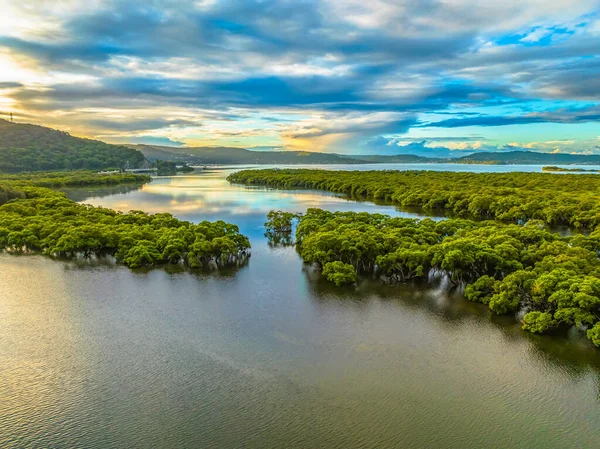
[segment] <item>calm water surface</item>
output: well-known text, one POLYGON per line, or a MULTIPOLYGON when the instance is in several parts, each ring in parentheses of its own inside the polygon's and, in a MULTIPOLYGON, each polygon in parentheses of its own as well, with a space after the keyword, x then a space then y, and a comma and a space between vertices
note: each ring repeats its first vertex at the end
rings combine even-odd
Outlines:
POLYGON ((262 235, 266 212, 274 208, 303 212, 308 207, 408 215, 391 207, 350 201, 338 196, 310 191, 281 191, 230 185, 224 180, 227 170, 206 170, 190 176, 157 179, 140 189, 120 188, 68 192, 74 199, 122 210, 167 211, 187 220, 218 219, 234 222, 253 240, 253 254, 249 264, 236 271, 209 274, 163 269, 134 271, 106 262, 61 262, 38 256, 0 256, 0 448, 10 448, 392 448, 600 448, 600 355, 576 331, 565 338, 537 337, 522 333, 512 318, 492 317, 486 309, 448 294, 442 280, 432 285, 386 286, 367 280, 352 288, 337 289, 324 282, 314 270, 304 265, 292 248, 270 248, 262 235))

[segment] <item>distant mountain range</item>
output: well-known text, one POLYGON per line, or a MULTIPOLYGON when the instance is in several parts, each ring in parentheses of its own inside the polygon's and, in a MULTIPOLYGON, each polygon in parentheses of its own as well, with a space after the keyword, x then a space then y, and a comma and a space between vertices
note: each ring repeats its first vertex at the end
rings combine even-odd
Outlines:
POLYGON ((499 152, 477 152, 458 158, 443 158, 427 157, 409 154, 385 155, 348 155, 300 151, 281 151, 253 150, 229 147, 175 147, 144 145, 114 145, 95 140, 74 137, 67 133, 41 126, 28 124, 19 124, 0 119, 0 172, 10 172, 52 170, 123 168, 128 167, 134 168, 141 166, 145 159, 152 161, 167 161, 197 165, 209 165, 344 164, 375 164, 394 163, 417 164, 439 163, 516 165, 521 164, 552 165, 600 165, 600 155, 579 155, 525 151, 499 152))
POLYGON ((600 155, 585 155, 552 153, 545 153, 529 151, 513 151, 500 153, 490 152, 474 153, 463 157, 457 160, 458 163, 489 164, 507 164, 512 165, 516 164, 529 165, 544 165, 548 164, 559 165, 600 165, 600 155))
POLYGON ((196 165, 226 165, 249 164, 336 164, 361 163, 361 161, 331 153, 324 153, 293 151, 253 151, 241 148, 227 147, 194 147, 196 148, 155 146, 145 145, 130 145, 128 146, 142 152, 148 160, 169 160, 196 165))
POLYGON ((254 151, 240 148, 224 147, 172 147, 145 145, 127 145, 143 153, 148 160, 170 160, 194 165, 281 164, 315 164, 418 163, 488 164, 509 165, 600 165, 600 155, 581 155, 554 153, 545 153, 529 151, 487 152, 479 152, 456 158, 437 158, 406 154, 392 155, 345 155, 333 153, 323 153, 296 151, 254 151))

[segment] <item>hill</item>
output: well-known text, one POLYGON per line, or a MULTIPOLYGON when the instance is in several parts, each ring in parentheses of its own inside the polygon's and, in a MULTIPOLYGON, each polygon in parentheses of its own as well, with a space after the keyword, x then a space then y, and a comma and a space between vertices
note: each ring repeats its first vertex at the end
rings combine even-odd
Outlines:
POLYGON ((171 147, 144 145, 130 145, 130 147, 141 151, 148 160, 169 160, 185 162, 192 164, 213 164, 224 165, 247 164, 258 164, 262 165, 271 164, 353 164, 364 163, 363 161, 333 153, 322 153, 303 151, 254 151, 242 148, 226 147, 171 147))
POLYGON ((248 164, 256 164, 260 165, 271 164, 354 164, 377 163, 424 163, 442 161, 441 159, 428 158, 415 155, 392 155, 388 156, 370 155, 344 155, 333 153, 322 153, 303 151, 255 151, 241 148, 227 147, 171 147, 144 145, 129 145, 131 147, 141 151, 148 160, 170 160, 178 162, 186 162, 192 164, 221 164, 225 165, 248 164))
POLYGON ((412 154, 400 154, 396 155, 352 155, 351 157, 358 160, 362 163, 400 163, 404 164, 431 163, 439 163, 454 162, 456 159, 449 159, 425 157, 412 154))
POLYGON ((324 153, 293 151, 254 151, 242 148, 222 147, 173 147, 142 145, 130 145, 130 147, 141 151, 148 160, 169 160, 177 162, 184 162, 194 165, 210 164, 225 165, 248 164, 266 165, 271 164, 366 164, 401 163, 405 164, 428 163, 490 164, 511 165, 600 165, 600 155, 582 155, 543 153, 530 151, 488 152, 473 153, 459 158, 434 158, 408 154, 386 155, 344 155, 333 153, 324 153))
POLYGON ((494 152, 488 152, 474 153, 452 161, 458 163, 488 164, 511 165, 515 164, 530 165, 600 165, 600 155, 585 155, 552 153, 545 153, 529 151, 513 151, 504 153, 494 152))
POLYGON ((26 171, 89 169, 122 168, 128 163, 131 168, 140 166, 144 161, 144 156, 137 150, 119 145, 111 145, 100 141, 75 137, 65 132, 31 124, 19 124, 0 119, 0 172, 12 173, 26 171))

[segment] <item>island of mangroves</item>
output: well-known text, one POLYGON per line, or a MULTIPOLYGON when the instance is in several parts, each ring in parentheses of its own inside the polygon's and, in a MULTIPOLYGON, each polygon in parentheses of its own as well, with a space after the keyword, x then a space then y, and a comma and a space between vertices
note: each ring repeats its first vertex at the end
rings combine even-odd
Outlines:
POLYGON ((339 286, 356 283, 360 276, 375 276, 386 282, 426 281, 433 276, 447 276, 455 288, 464 289, 465 299, 486 304, 495 314, 512 314, 521 319, 524 330, 535 333, 561 332, 574 326, 582 330, 595 345, 600 345, 600 177, 593 175, 557 175, 542 173, 473 173, 418 171, 342 171, 270 169, 240 171, 229 176, 229 182, 289 189, 319 189, 370 200, 385 201, 411 210, 448 215, 445 220, 394 218, 379 214, 325 211, 313 208, 301 215, 272 210, 266 224, 268 234, 275 240, 295 243, 304 262, 316 264, 328 280, 339 286), (557 226, 566 227, 572 231, 568 237, 555 232, 557 226), (291 235, 296 221, 295 237, 291 235))

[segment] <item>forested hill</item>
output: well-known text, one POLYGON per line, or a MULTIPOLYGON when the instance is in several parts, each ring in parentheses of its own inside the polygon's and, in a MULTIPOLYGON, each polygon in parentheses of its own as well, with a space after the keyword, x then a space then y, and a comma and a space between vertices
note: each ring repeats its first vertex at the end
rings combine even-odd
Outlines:
POLYGON ((463 163, 486 164, 501 164, 546 165, 600 165, 600 155, 584 155, 560 153, 545 153, 529 151, 511 151, 509 152, 487 152, 475 153, 458 159, 457 162, 463 163))
POLYGON ((0 119, 0 172, 9 172, 75 169, 88 169, 123 168, 129 161, 129 166, 133 168, 141 165, 145 159, 142 153, 134 149, 119 145, 112 145, 94 140, 75 137, 65 132, 31 124, 19 124, 0 119))
POLYGON ((365 163, 362 161, 332 153, 323 153, 304 151, 255 151, 242 148, 226 147, 170 147, 146 145, 131 145, 131 147, 140 150, 148 160, 169 160, 187 162, 193 164, 259 164, 263 165, 270 164, 351 164, 365 163))
POLYGON ((280 151, 250 150, 242 148, 228 147, 171 147, 147 145, 129 145, 142 152, 148 160, 168 160, 184 162, 192 164, 226 164, 230 165, 243 164, 255 164, 259 165, 278 164, 355 164, 378 163, 428 163, 445 162, 446 160, 430 158, 410 154, 394 155, 347 155, 332 153, 324 153, 304 151, 280 151))
POLYGON ((491 152, 482 152, 454 158, 433 158, 410 154, 386 155, 345 155, 333 153, 325 153, 294 151, 260 151, 228 147, 172 147, 148 145, 130 145, 130 147, 140 150, 148 160, 168 160, 193 164, 256 164, 260 165, 273 164, 349 164, 382 163, 457 163, 461 164, 538 165, 600 165, 600 155, 581 155, 544 153, 529 151, 491 152))

